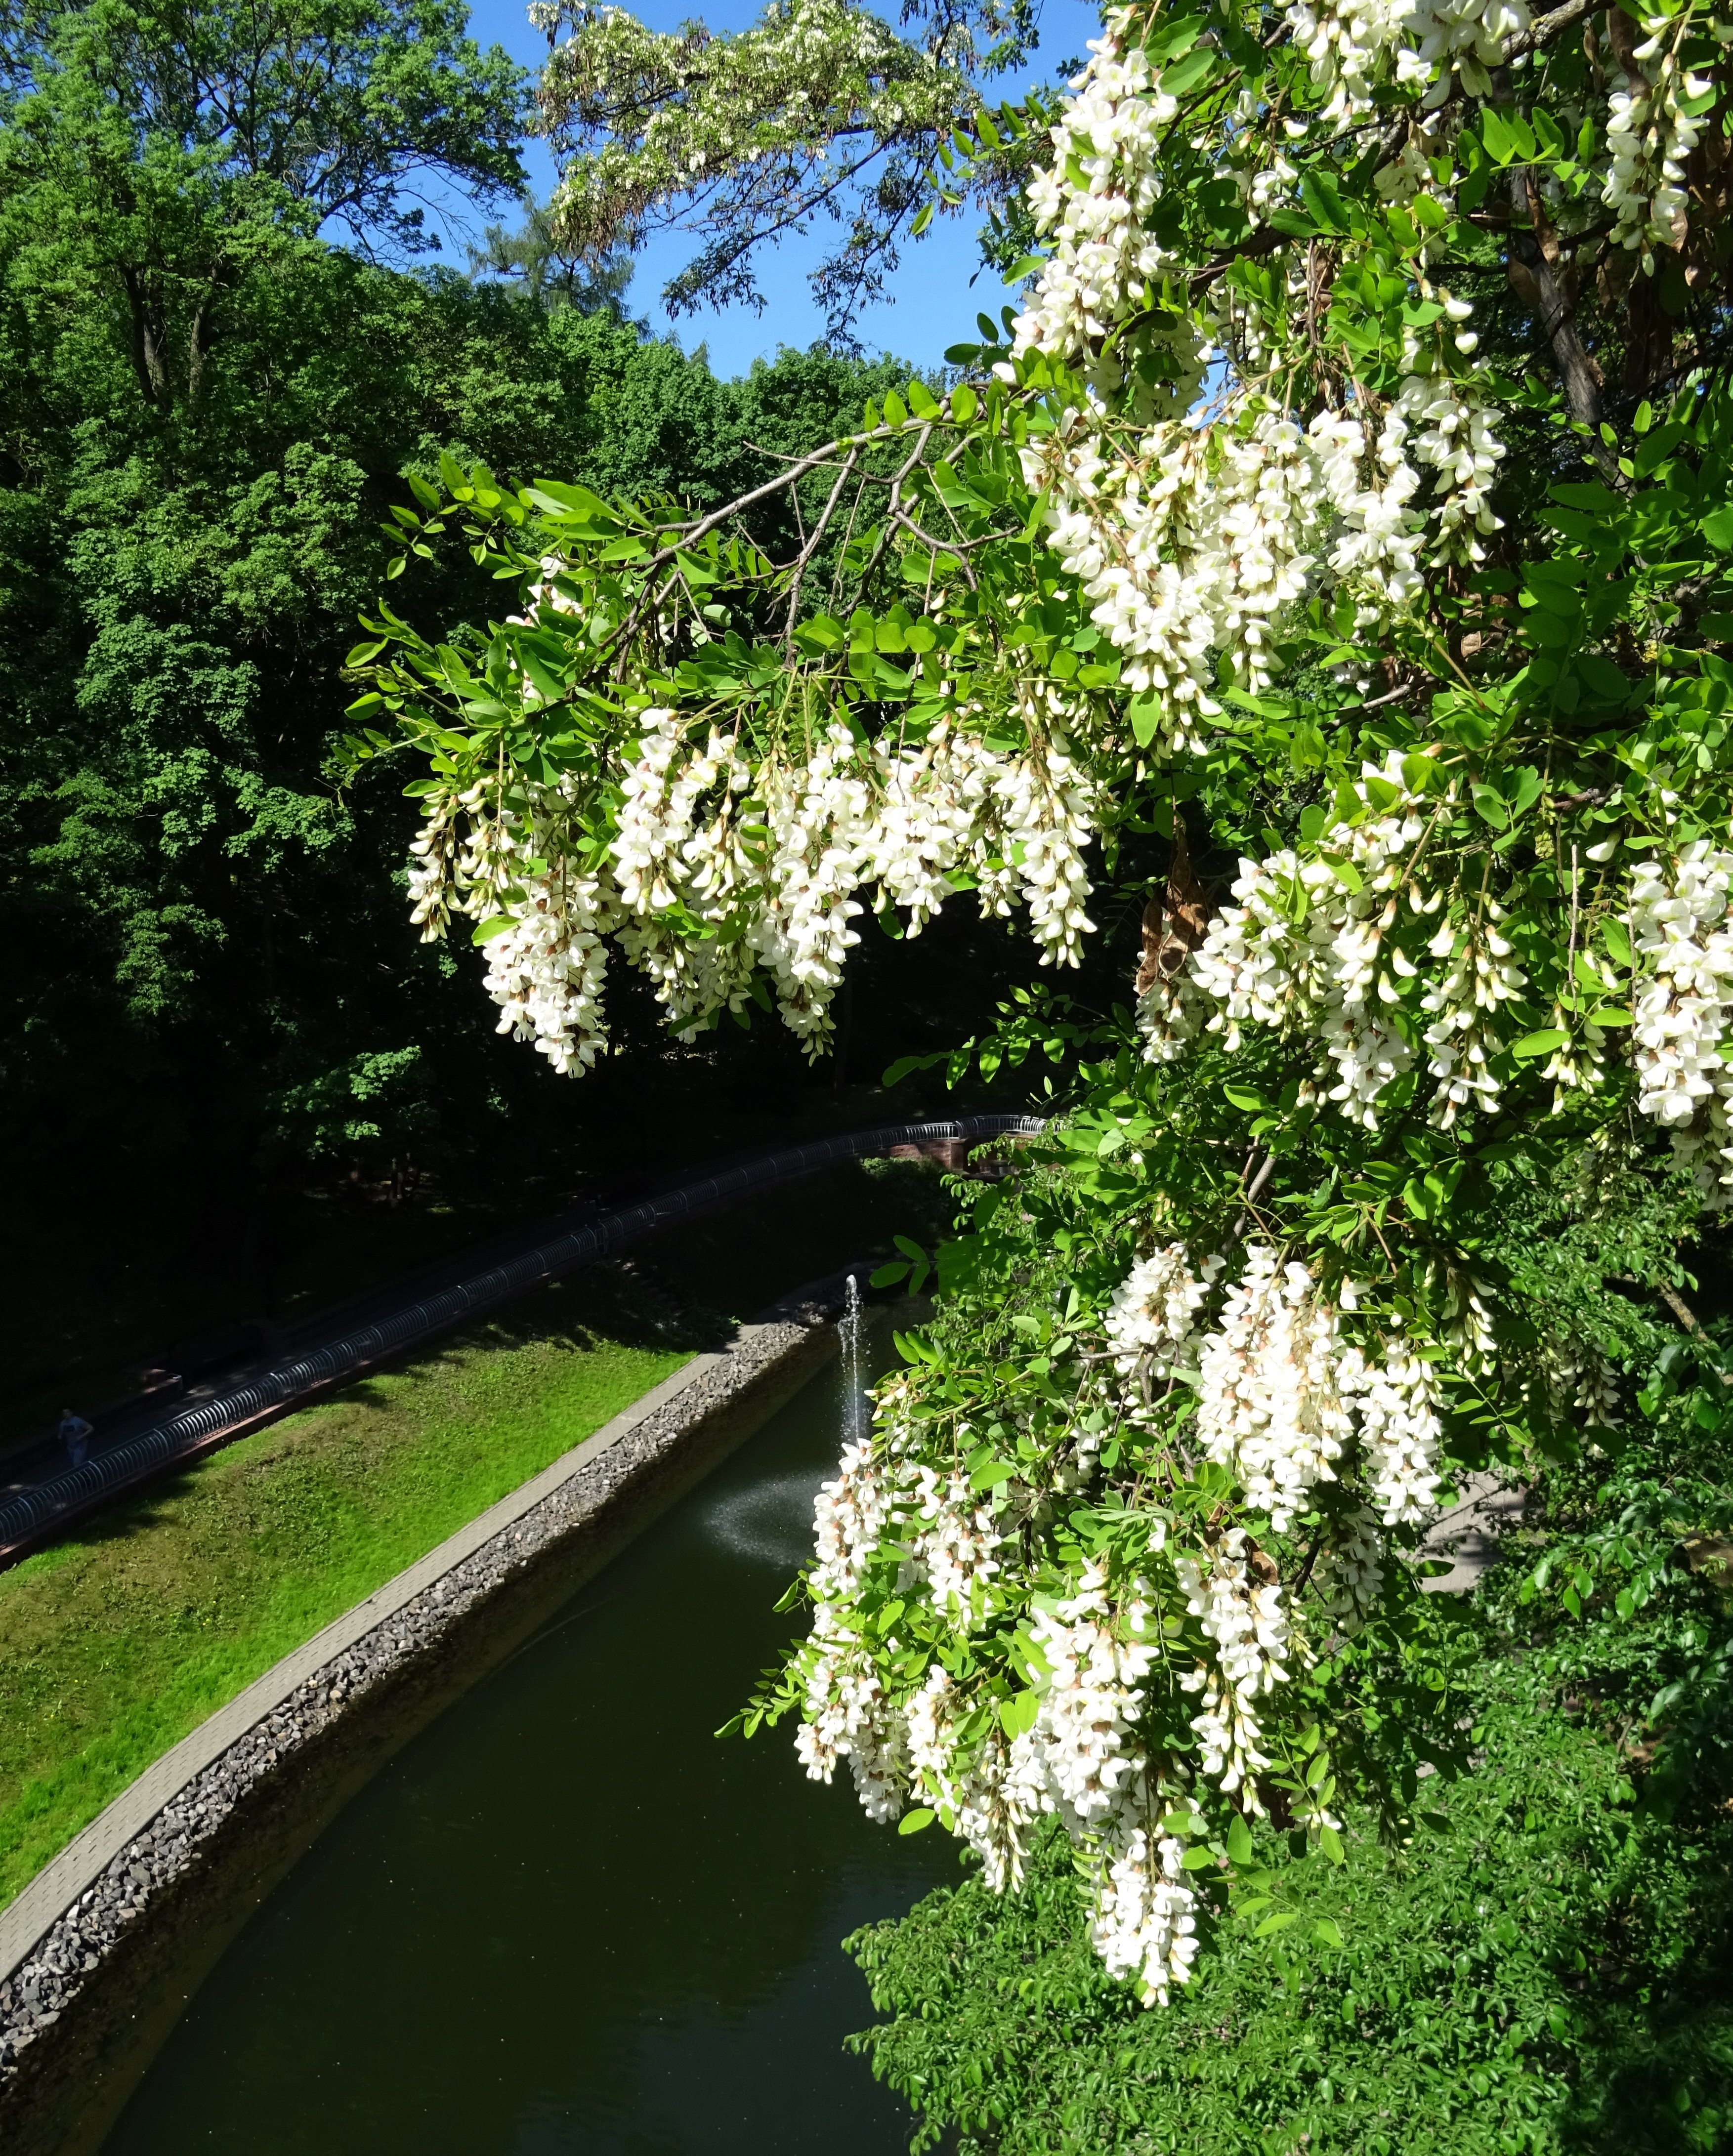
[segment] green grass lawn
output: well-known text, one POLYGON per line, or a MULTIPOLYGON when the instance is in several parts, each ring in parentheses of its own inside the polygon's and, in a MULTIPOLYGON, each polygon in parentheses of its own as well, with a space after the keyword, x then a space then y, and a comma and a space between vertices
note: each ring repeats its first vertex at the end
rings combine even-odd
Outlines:
POLYGON ((652 1242, 626 1273, 600 1268, 532 1297, 496 1322, 230 1446, 0 1575, 0 1907, 147 1765, 288 1651, 589 1435, 676 1368, 725 1321, 746 1316, 801 1281, 887 1241, 893 1229, 929 1233, 937 1183, 918 1169, 838 1172, 652 1242))

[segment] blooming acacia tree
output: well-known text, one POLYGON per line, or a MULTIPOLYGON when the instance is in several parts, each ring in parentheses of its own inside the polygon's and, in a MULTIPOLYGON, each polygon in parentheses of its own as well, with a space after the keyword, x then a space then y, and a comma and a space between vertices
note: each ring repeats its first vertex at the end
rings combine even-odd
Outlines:
MULTIPOLYGON (((1132 1008, 1094 1022, 1028 992, 983 1063, 1044 1046, 1076 1073, 1055 1137, 939 1251, 941 1305, 820 1502, 811 1633, 748 1719, 793 1711, 810 1772, 848 1768, 874 1817, 944 1820, 1009 1884, 1043 1815, 1062 1818, 1093 1886, 1097 1945, 1153 2001, 1184 1979, 1226 1892, 1267 1927, 1296 1919, 1283 1877, 1252 1865, 1257 1818, 1330 1855, 1350 1793, 1407 1832, 1422 1772, 1461 1757, 1448 1630, 1426 1619, 1412 1554, 1442 1488, 1462 1471, 1610 1444, 1633 1408, 1619 1310, 1657 1292, 1680 1313, 1677 1249, 1733 1193, 1733 871, 1725 721, 1733 636, 1725 191, 1729 22, 1689 4, 1640 20, 1575 5, 1322 8, 1160 7, 1113 14, 1027 198, 1046 254, 944 396, 919 382, 732 507, 701 516, 458 470, 398 515, 414 555, 453 525, 519 597, 511 618, 435 644, 388 611, 358 652, 357 752, 424 752, 414 909, 427 935, 471 916, 502 1023, 568 1070, 603 1053, 609 947, 647 973, 682 1033, 770 1002, 814 1055, 867 911, 913 932, 956 893, 1027 920, 1043 964, 1073 963, 1108 886, 1145 901, 1132 1008), (795 556, 773 562, 750 536, 760 498, 803 503, 795 556)), ((1665 1567, 1628 1536, 1596 1562, 1665 1567)))
MULTIPOLYGON (((959 209, 964 196, 952 186, 936 194, 926 169, 940 153, 954 172, 954 133, 979 128, 985 84, 1026 59, 1036 40, 1031 0, 904 0, 899 30, 857 0, 772 0, 759 23, 742 33, 712 34, 699 22, 658 33, 622 9, 581 0, 533 0, 530 15, 548 36, 551 56, 538 92, 541 129, 563 163, 552 215, 561 243, 599 263, 617 245, 635 246, 656 228, 681 228, 699 240, 697 254, 665 286, 663 300, 673 314, 743 302, 763 310, 755 265, 759 250, 791 233, 835 228, 837 244, 810 277, 832 338, 846 338, 857 311, 882 295, 906 240, 918 238, 937 209, 959 209)), ((1029 127, 1016 116, 1001 139, 989 116, 985 137, 970 131, 967 192, 995 208, 1026 168, 1029 127)))

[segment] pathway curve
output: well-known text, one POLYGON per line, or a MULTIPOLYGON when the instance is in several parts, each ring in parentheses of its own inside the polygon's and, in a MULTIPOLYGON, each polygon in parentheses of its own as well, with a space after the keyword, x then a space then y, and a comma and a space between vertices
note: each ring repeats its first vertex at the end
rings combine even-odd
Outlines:
POLYGON ((743 1195, 858 1158, 915 1152, 960 1164, 969 1146, 1000 1137, 1036 1134, 1045 1127, 1041 1118, 984 1115, 880 1126, 766 1152, 625 1208, 591 1213, 527 1232, 513 1250, 495 1241, 404 1286, 337 1314, 337 1322, 313 1321, 286 1351, 235 1380, 219 1382, 193 1396, 126 1418, 82 1466, 70 1468, 49 1447, 17 1463, 0 1506, 0 1564, 5 1564, 157 1475, 179 1466, 581 1265, 618 1250, 666 1225, 698 1216, 743 1195))

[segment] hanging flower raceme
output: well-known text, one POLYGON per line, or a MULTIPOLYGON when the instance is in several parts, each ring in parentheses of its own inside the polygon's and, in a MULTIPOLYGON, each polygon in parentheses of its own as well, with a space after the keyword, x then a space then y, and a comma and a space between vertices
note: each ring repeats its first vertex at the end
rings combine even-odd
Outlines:
POLYGON ((1185 1245, 1175 1243, 1137 1262, 1114 1292, 1103 1323, 1121 1373, 1160 1381, 1192 1378, 1195 1371, 1197 1315, 1225 1261, 1219 1255, 1209 1257, 1195 1272, 1185 1245))
POLYGON ((1712 100, 1713 83, 1684 70, 1679 59, 1679 44, 1692 18, 1688 8, 1674 23, 1664 17, 1654 18, 1648 38, 1632 54, 1637 73, 1620 74, 1609 96, 1606 133, 1609 163, 1601 198, 1614 213, 1612 244, 1639 254, 1644 275, 1654 275, 1656 246, 1679 249, 1685 244, 1689 225, 1685 163, 1698 145, 1704 106, 1712 100))
POLYGON ((1014 330, 1014 354, 1046 352, 1067 359, 1082 354, 1098 393, 1113 397, 1129 382, 1131 417, 1183 416, 1201 382, 1211 356, 1206 338, 1185 318, 1149 319, 1143 296, 1169 273, 1172 259, 1147 228, 1160 192, 1157 172, 1163 133, 1179 110, 1140 45, 1121 42, 1127 18, 1118 15, 1089 49, 1093 57, 1060 122, 1052 131, 1053 165, 1031 177, 1027 202, 1037 230, 1052 241, 1052 252, 1014 330), (1129 339, 1101 348, 1124 326, 1129 326, 1129 339))
POLYGON ((1403 1524, 1424 1517, 1437 1486, 1440 1432, 1432 1367, 1396 1336, 1378 1348, 1358 1341, 1345 1328, 1342 1312, 1357 1309, 1360 1295, 1351 1281, 1344 1283, 1334 1306, 1324 1298, 1306 1267, 1257 1241, 1247 1246, 1242 1274, 1230 1287, 1217 1324, 1203 1336, 1197 1353, 1197 1431, 1209 1457, 1234 1471, 1250 1510, 1267 1514, 1275 1532, 1287 1532, 1320 1484, 1336 1482, 1352 1466, 1386 1526, 1403 1524))
POLYGON ((877 884, 879 908, 908 906, 914 933, 954 890, 951 875, 976 886, 983 913, 1007 916, 1025 905, 1042 963, 1079 963, 1092 886, 1083 859, 1099 814, 1093 785, 1059 731, 1073 713, 1060 693, 1024 685, 1019 711, 1029 737, 1021 750, 989 749, 981 737, 942 719, 920 742, 862 744, 851 727, 832 721, 801 744, 755 760, 738 739, 711 726, 701 735, 674 709, 646 709, 620 775, 614 829, 604 847, 584 824, 570 787, 518 786, 502 810, 486 786, 430 795, 423 829, 412 845, 409 880, 413 917, 429 939, 443 936, 455 912, 490 921, 488 988, 508 1013, 503 1029, 534 1040, 563 1072, 585 1068, 606 1045, 600 999, 608 934, 654 983, 673 1030, 683 1040, 751 999, 755 968, 769 974, 780 1016, 815 1059, 829 1047, 833 1002, 864 906, 859 891, 877 884))
POLYGON ((1318 1297, 1307 1268, 1293 1261, 1283 1266, 1270 1247, 1253 1243, 1246 1250, 1244 1273, 1230 1289, 1220 1321, 1201 1342, 1198 1361, 1198 1434, 1209 1457, 1233 1470, 1251 1508, 1268 1514, 1275 1530, 1286 1531, 1316 1482, 1334 1479, 1337 1462, 1355 1432, 1353 1414, 1343 1394, 1341 1375, 1347 1344, 1341 1337, 1340 1317, 1318 1297))
POLYGON ((1686 845, 1670 864, 1654 858, 1638 862, 1632 872, 1629 906, 1631 940, 1638 969, 1631 1041, 1642 1111, 1670 1132, 1676 1157, 1693 1163, 1706 1198, 1719 1206, 1733 1201, 1733 1070, 1722 1059, 1724 1044, 1733 1038, 1733 918, 1730 918, 1729 891, 1733 881, 1733 852, 1701 839, 1686 845))

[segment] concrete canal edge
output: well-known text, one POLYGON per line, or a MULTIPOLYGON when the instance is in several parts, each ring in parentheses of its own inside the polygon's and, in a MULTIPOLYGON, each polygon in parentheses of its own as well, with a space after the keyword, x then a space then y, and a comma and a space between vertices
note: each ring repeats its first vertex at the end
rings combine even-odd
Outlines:
POLYGON ((96 2146, 96 2121, 68 2133, 100 2084, 104 2127, 206 1971, 262 1897, 357 1788, 420 1726, 524 1640, 589 1576, 759 1424, 834 1352, 836 1298, 820 1287, 743 1327, 723 1349, 697 1356, 598 1431, 287 1656, 144 1771, 0 1913, 0 2138, 12 2156, 96 2146))

